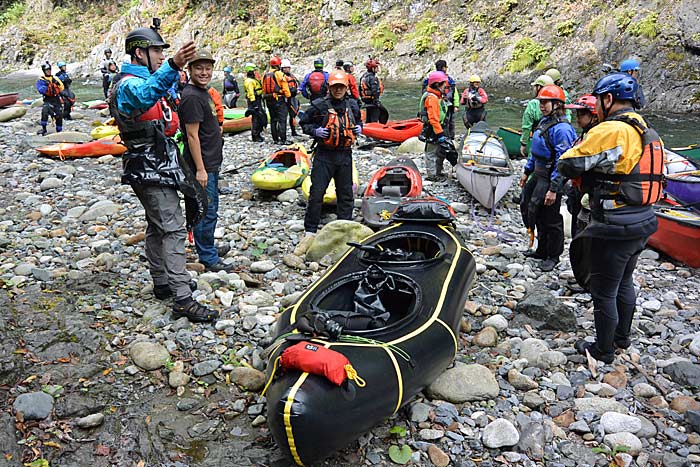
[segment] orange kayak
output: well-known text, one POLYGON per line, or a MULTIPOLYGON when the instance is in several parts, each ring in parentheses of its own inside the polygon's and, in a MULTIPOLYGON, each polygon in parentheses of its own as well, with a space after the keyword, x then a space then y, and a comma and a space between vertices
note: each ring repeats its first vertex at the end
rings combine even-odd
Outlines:
POLYGON ((402 142, 412 137, 419 136, 422 130, 423 126, 422 122, 418 118, 398 121, 390 121, 385 124, 377 123, 368 123, 364 124, 362 132, 364 135, 375 139, 393 142, 402 142))
POLYGON ((246 117, 235 119, 225 120, 223 124, 223 131, 226 133, 235 133, 244 131, 252 128, 252 117, 248 116, 250 117, 246 117))
POLYGON ((57 157, 61 159, 69 158, 96 157, 107 155, 120 155, 126 152, 126 147, 122 144, 118 136, 110 136, 93 141, 82 143, 60 143, 37 148, 38 153, 51 157, 57 157))

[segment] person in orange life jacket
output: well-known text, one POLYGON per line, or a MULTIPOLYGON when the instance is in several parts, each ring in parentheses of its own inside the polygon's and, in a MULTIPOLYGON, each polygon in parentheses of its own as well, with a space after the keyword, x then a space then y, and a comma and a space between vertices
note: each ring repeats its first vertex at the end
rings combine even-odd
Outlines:
POLYGON ((289 115, 289 123, 291 131, 291 136, 299 136, 296 130, 296 119, 299 113, 300 108, 300 104, 296 96, 299 91, 299 83, 296 77, 291 72, 291 62, 287 59, 283 59, 281 65, 281 69, 285 76, 291 95, 287 100, 287 104, 289 115))
POLYGON ((444 99, 444 93, 447 86, 448 78, 443 71, 434 71, 429 74, 427 88, 421 99, 419 107, 419 115, 423 125, 423 129, 419 138, 425 142, 425 164, 428 175, 426 179, 430 181, 445 180, 442 171, 445 158, 454 166, 457 161, 454 146, 446 135, 443 126, 447 111, 447 105, 444 99))
POLYGON ((360 111, 355 100, 347 96, 348 78, 343 70, 333 70, 329 76, 329 96, 312 101, 311 105, 299 121, 305 134, 313 136, 317 144, 311 172, 311 188, 304 220, 305 230, 309 236, 316 232, 320 221, 323 197, 331 179, 335 180, 338 219, 351 220, 353 211, 352 168, 352 146, 362 129, 360 111))
POLYGON ((208 85, 207 90, 214 105, 217 121, 219 125, 220 133, 224 134, 223 133, 224 111, 224 107, 221 96, 214 86, 208 85))
POLYGON ((354 65, 351 61, 346 61, 343 65, 343 69, 346 73, 348 77, 348 92, 350 96, 358 101, 358 105, 361 105, 359 90, 356 79, 353 74, 354 72, 354 65))
MULTIPOLYGON (((445 116, 445 120, 443 126, 445 133, 448 138, 453 139, 455 135, 455 128, 454 115, 458 109, 460 102, 455 80, 448 75, 447 71, 448 67, 445 60, 440 59, 435 62, 436 71, 443 71, 448 77, 447 84, 444 93, 444 99, 447 105, 447 112, 445 116)), ((428 78, 426 77, 423 82, 423 92, 425 92, 427 86, 428 78)))
POLYGON ((286 123, 288 115, 287 108, 287 100, 291 95, 286 77, 280 69, 281 61, 280 57, 274 56, 270 59, 270 69, 265 74, 263 78, 263 91, 268 110, 270 113, 270 127, 273 140, 276 144, 286 145, 286 123))
POLYGON ((463 93, 461 97, 460 103, 467 106, 463 120, 466 128, 470 128, 477 122, 486 120, 486 113, 484 106, 488 101, 488 97, 484 89, 480 87, 481 80, 478 75, 471 75, 469 78, 469 86, 463 93))
POLYGON ((631 344, 631 326, 635 309, 636 297, 633 275, 639 254, 645 247, 648 237, 657 230, 657 221, 652 204, 661 198, 663 191, 663 145, 658 135, 634 110, 638 97, 637 81, 632 77, 624 73, 614 73, 601 78, 596 84, 592 93, 597 99, 596 112, 603 121, 589 130, 584 140, 561 156, 558 165, 561 175, 571 178, 582 176, 582 190, 590 195, 591 222, 573 241, 571 247, 571 263, 575 273, 582 268, 590 272, 589 288, 594 304, 595 342, 578 341, 573 345, 578 352, 606 363, 613 363, 615 349, 627 349, 631 344), (576 256, 577 242, 590 241, 589 252, 576 256))
POLYGON ((362 76, 360 80, 360 96, 366 110, 366 123, 379 122, 380 110, 380 98, 383 93, 384 88, 381 80, 376 74, 380 65, 379 61, 370 57, 365 63, 367 71, 362 76))
POLYGON ((153 291, 157 299, 175 298, 172 313, 175 318, 186 317, 192 321, 210 322, 217 319, 218 313, 192 300, 191 276, 186 269, 185 239, 187 232, 184 221, 190 229, 203 217, 208 203, 204 189, 194 178, 189 163, 181 158, 172 137, 178 130, 179 120, 165 99, 168 91, 179 80, 179 71, 196 55, 196 47, 193 41, 186 42, 170 59, 165 60, 164 49, 169 47, 158 32, 159 20, 155 19, 152 28, 138 28, 128 33, 125 40, 125 51, 132 63, 124 64, 122 71, 113 84, 109 100, 110 112, 119 127, 122 140, 128 151, 123 156, 122 183, 130 185, 144 208, 148 225, 145 240, 145 251, 154 285, 153 291), (183 218, 178 190, 185 194, 186 218, 183 218))
POLYGON ((328 72, 323 70, 324 62, 322 58, 316 58, 313 63, 315 69, 306 74, 301 83, 300 88, 302 95, 310 101, 325 97, 328 91, 328 72))
POLYGON ((66 63, 60 60, 57 64, 59 71, 56 76, 64 85, 64 90, 60 94, 64 101, 63 114, 63 118, 70 121, 72 118, 70 114, 72 107, 75 102, 75 94, 71 91, 70 87, 72 80, 69 76, 66 70, 66 63))
MULTIPOLYGON (((588 194, 582 205, 582 200, 584 195, 580 189, 580 180, 568 180, 566 186, 566 191, 567 199, 566 203, 568 211, 571 213, 571 237, 574 238, 579 230, 583 230, 590 221, 590 211, 588 208, 588 194)), ((597 101, 596 97, 590 94, 584 94, 571 104, 567 104, 566 109, 575 109, 576 123, 582 130, 580 135, 574 142, 574 146, 581 143, 589 130, 599 123, 596 107, 597 101)))
POLYGON ((563 217, 559 214, 564 182, 557 169, 557 162, 562 154, 571 147, 576 137, 575 131, 565 116, 565 95, 562 89, 554 84, 542 87, 537 97, 543 117, 540 121, 533 135, 531 152, 519 184, 523 188, 521 198, 521 210, 527 229, 536 228, 538 243, 537 250, 526 252, 526 256, 541 260, 539 267, 544 272, 552 271, 556 266, 564 249, 564 240, 563 217))
POLYGON ((223 270, 230 271, 232 267, 223 263, 219 256, 214 237, 218 216, 219 195, 218 190, 219 171, 223 160, 223 139, 215 103, 211 98, 211 91, 215 92, 222 110, 221 118, 223 122, 223 110, 218 93, 210 84, 215 61, 209 51, 200 49, 188 64, 190 82, 183 88, 179 112, 182 132, 186 135, 185 157, 191 158, 196 169, 196 179, 207 191, 208 205, 206 215, 194 228, 194 240, 200 263, 204 264, 206 270, 216 272, 223 270))
POLYGON ((240 91, 236 77, 232 73, 232 67, 227 66, 222 70, 224 71, 223 92, 223 101, 227 108, 232 108, 236 107, 238 97, 240 97, 240 91))
POLYGON ((49 116, 55 118, 56 132, 62 132, 63 114, 63 105, 61 93, 64 89, 63 83, 58 79, 52 75, 51 66, 47 61, 41 67, 43 74, 37 81, 35 86, 37 90, 43 97, 43 103, 40 122, 41 128, 37 133, 41 135, 46 135, 49 116))

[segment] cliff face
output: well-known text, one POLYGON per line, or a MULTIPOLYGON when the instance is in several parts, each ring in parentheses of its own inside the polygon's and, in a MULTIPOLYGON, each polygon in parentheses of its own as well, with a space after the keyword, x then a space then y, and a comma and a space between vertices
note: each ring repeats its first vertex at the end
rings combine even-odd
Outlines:
POLYGON ((700 13, 694 0, 661 0, 653 1, 605 0, 573 1, 501 0, 497 2, 467 2, 455 0, 273 0, 266 2, 235 0, 222 3, 204 0, 136 0, 100 3, 74 0, 37 0, 30 2, 0 2, 0 69, 6 72, 36 67, 44 60, 69 62, 72 73, 94 74, 107 46, 113 48, 117 61, 123 58, 123 37, 131 28, 149 25, 151 16, 162 17, 162 34, 174 47, 182 43, 196 30, 202 31, 197 41, 212 49, 220 65, 226 64, 240 70, 247 60, 264 65, 272 52, 290 58, 298 75, 307 69, 316 55, 324 58, 328 69, 337 58, 357 62, 356 74, 369 55, 377 56, 383 65, 381 74, 391 79, 418 79, 432 69, 434 61, 442 57, 448 62, 450 74, 463 83, 470 74, 479 74, 486 85, 524 86, 552 65, 562 70, 567 88, 575 95, 589 90, 600 75, 603 63, 615 64, 631 56, 642 61, 642 81, 651 108, 675 111, 700 110, 700 13))

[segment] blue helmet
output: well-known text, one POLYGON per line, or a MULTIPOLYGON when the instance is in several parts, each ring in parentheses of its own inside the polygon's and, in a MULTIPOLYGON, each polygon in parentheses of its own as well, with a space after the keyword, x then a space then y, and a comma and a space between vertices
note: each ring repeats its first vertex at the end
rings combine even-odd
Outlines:
POLYGON ((227 66, 223 68, 223 71, 227 73, 231 73, 232 72, 232 68, 228 66, 227 66))
POLYGON ((66 66, 66 63, 62 61, 59 61, 57 64, 58 67, 60 68, 66 66))
POLYGON ((638 85, 637 80, 633 77, 626 73, 619 72, 607 75, 599 80, 595 85, 592 94, 596 96, 600 96, 609 93, 612 95, 615 100, 628 100, 635 101, 637 97, 638 85))
POLYGON ((621 72, 636 71, 640 69, 640 62, 634 59, 627 59, 620 63, 620 70, 621 72))

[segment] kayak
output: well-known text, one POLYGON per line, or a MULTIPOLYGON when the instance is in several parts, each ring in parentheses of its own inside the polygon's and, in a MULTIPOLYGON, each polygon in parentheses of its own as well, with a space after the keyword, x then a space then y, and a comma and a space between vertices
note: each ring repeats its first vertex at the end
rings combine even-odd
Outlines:
POLYGON ((458 349, 463 306, 475 275, 475 261, 453 228, 454 213, 445 202, 417 199, 404 203, 398 208, 391 225, 354 245, 279 318, 267 365, 268 384, 265 390, 268 427, 277 444, 297 465, 309 465, 321 460, 347 445, 392 416, 439 376, 453 361, 458 349), (328 368, 345 359, 349 362, 335 382, 319 373, 302 371, 318 363, 328 368), (308 350, 305 364, 294 364, 289 357, 300 349, 308 350), (314 360, 312 352, 325 351, 314 360))
POLYGON ((7 107, 16 104, 18 101, 19 94, 17 93, 8 93, 6 94, 0 94, 0 108, 3 107, 7 107))
POLYGON ((458 181, 479 203, 491 210, 509 190, 516 176, 512 163, 502 140, 488 126, 486 122, 480 121, 475 124, 464 137, 460 148, 461 158, 455 169, 458 181))
POLYGON ((373 228, 379 228, 388 225, 390 216, 399 205, 406 200, 420 196, 422 191, 422 179, 419 171, 412 159, 402 156, 391 161, 385 166, 379 169, 371 176, 366 190, 363 196, 361 210, 363 218, 366 224, 373 228))
POLYGON ((119 134, 119 130, 118 126, 114 125, 101 125, 94 128, 90 133, 93 139, 98 139, 106 137, 110 137, 119 134))
POLYGON ((700 229, 700 212, 689 208, 684 208, 675 200, 670 197, 666 197, 655 204, 654 208, 658 224, 658 230, 647 240, 650 246, 687 265, 694 268, 700 267, 700 229))
MULTIPOLYGON (((335 182, 332 178, 323 198, 323 204, 332 205, 336 204, 337 202, 335 190, 335 182)), ((311 187, 311 177, 307 175, 302 182, 301 186, 303 195, 306 200, 308 200, 311 187)), ((353 159, 352 164, 353 195, 357 192, 357 188, 359 183, 359 176, 354 159, 353 159)))
POLYGON ((700 169, 693 162, 683 155, 666 149, 664 159, 665 187, 665 191, 681 202, 700 207, 700 169))
MULTIPOLYGON (((507 127, 500 127, 497 131, 497 135, 501 138, 506 148, 509 155, 516 158, 522 157, 520 154, 520 139, 523 131, 507 127)), ((531 146, 531 141, 529 141, 527 146, 528 154, 531 146)))
POLYGON ((35 149, 42 155, 63 159, 70 158, 97 157, 107 155, 120 155, 127 151, 125 146, 121 144, 121 141, 118 136, 108 137, 83 143, 59 143, 35 149))
POLYGON ((253 173, 251 176, 251 182, 258 188, 264 190, 283 190, 298 187, 309 173, 310 167, 310 161, 305 147, 298 143, 276 151, 267 157, 253 173))
POLYGON ((696 165, 700 166, 700 145, 696 144, 692 144, 688 146, 671 148, 670 150, 678 154, 680 154, 694 162, 696 165))
POLYGON ((90 101, 86 101, 81 103, 81 105, 90 109, 96 109, 98 110, 107 108, 108 106, 107 102, 103 100, 92 100, 90 101))
POLYGON ((246 108, 226 108, 228 109, 224 109, 224 119, 237 119, 242 118, 246 116, 245 114, 248 109, 246 108))
POLYGON ((242 118, 225 120, 223 124, 223 131, 226 133, 235 133, 240 132, 251 129, 252 125, 252 117, 244 117, 242 118))
POLYGON ((364 135, 375 139, 400 143, 412 137, 419 136, 423 128, 423 124, 419 118, 397 121, 390 121, 385 124, 377 123, 368 123, 364 124, 362 131, 364 135))

